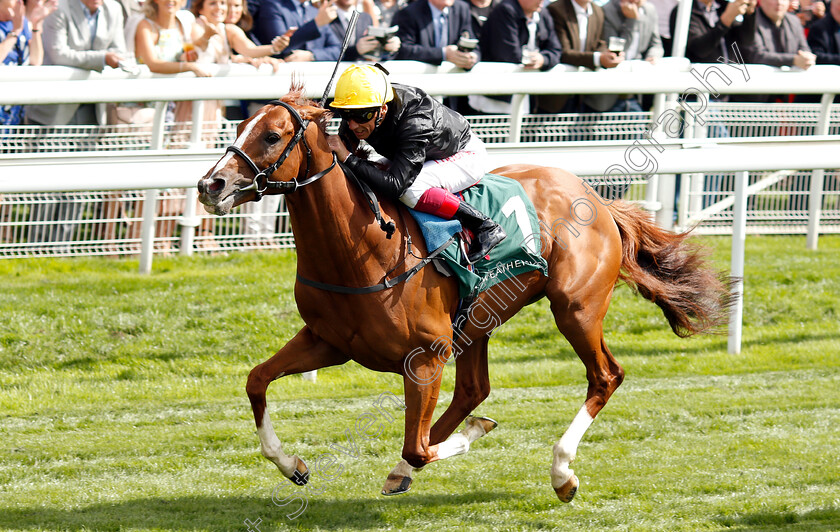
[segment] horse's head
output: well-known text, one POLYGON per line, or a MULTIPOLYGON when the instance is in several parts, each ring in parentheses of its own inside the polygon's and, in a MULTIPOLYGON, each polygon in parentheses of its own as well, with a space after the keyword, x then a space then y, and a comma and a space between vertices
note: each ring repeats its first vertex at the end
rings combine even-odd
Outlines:
POLYGON ((312 159, 312 146, 317 140, 307 141, 307 136, 318 135, 317 128, 323 129, 324 123, 329 117, 324 109, 301 98, 302 86, 298 85, 286 96, 263 107, 254 115, 240 124, 234 144, 228 147, 224 156, 198 182, 199 199, 210 214, 225 215, 235 206, 260 198, 266 194, 289 193, 298 187, 298 179, 306 179, 312 159), (310 122, 316 126, 309 128, 310 122))

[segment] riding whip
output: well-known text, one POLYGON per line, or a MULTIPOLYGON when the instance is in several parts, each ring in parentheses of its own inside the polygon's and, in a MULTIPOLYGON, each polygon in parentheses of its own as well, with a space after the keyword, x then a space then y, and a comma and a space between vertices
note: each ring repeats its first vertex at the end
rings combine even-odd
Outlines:
POLYGON ((324 107, 326 101, 335 79, 338 67, 350 43, 351 37, 354 33, 358 16, 358 11, 353 8, 345 33, 340 53, 336 62, 335 67, 322 96, 320 103, 321 107, 324 107))

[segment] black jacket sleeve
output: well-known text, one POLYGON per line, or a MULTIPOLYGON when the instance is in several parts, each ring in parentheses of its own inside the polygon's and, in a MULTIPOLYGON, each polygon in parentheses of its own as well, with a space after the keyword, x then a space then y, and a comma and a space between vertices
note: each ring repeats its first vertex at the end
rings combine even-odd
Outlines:
MULTIPOLYGON (((390 160, 389 166, 385 170, 379 165, 351 154, 345 163, 358 177, 366 182, 376 191, 389 198, 399 198, 414 181, 419 174, 426 159, 426 153, 425 149, 426 141, 423 135, 424 127, 411 127, 404 123, 391 133, 397 135, 397 143, 400 147, 390 160)), ((348 136, 353 137, 352 133, 348 132, 348 136)), ((347 127, 342 123, 342 128, 347 127)))
POLYGON ((829 64, 840 65, 840 49, 835 38, 835 33, 837 30, 837 24, 828 13, 824 18, 813 24, 809 32, 807 40, 812 52, 817 56, 817 64, 829 64))

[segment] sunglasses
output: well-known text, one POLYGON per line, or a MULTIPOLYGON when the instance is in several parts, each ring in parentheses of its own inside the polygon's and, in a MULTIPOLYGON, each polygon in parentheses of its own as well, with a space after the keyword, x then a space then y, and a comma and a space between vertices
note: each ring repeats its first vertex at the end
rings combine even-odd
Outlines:
POLYGON ((369 108, 365 109, 334 109, 340 118, 348 122, 352 120, 359 124, 368 122, 374 118, 379 110, 379 108, 369 108))

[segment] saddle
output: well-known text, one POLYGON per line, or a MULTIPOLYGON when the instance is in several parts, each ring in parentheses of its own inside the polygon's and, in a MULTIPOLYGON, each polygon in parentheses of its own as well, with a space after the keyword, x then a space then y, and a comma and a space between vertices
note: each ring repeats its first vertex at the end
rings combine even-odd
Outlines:
POLYGON ((541 256, 540 239, 540 226, 533 204, 517 181, 506 177, 487 173, 478 183, 459 193, 462 199, 487 215, 503 227, 508 237, 491 251, 488 258, 471 265, 466 260, 466 252, 469 247, 471 236, 457 220, 445 220, 436 216, 408 209, 420 227, 429 250, 436 250, 454 236, 455 241, 445 248, 434 261, 442 261, 458 280, 460 297, 464 299, 472 299, 482 292, 511 277, 530 271, 539 270, 543 275, 547 275, 547 261, 541 256))

